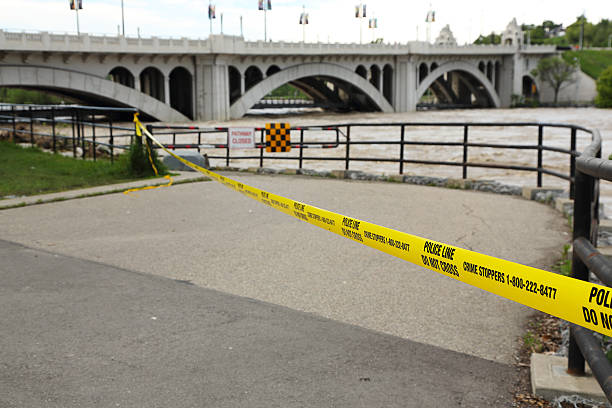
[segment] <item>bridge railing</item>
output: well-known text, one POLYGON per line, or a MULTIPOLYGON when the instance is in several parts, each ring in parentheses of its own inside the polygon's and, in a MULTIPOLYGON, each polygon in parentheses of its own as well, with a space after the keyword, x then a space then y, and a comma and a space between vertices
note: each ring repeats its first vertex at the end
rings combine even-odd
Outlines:
POLYGON ((48 105, 10 104, 0 103, 0 134, 11 140, 47 148, 53 152, 64 151, 72 152, 73 157, 81 156, 83 158, 89 157, 96 161, 102 150, 109 156, 110 160, 114 161, 115 149, 123 150, 128 148, 130 144, 120 142, 128 140, 131 145, 134 135, 134 127, 118 126, 113 123, 114 118, 123 115, 128 117, 138 110, 130 108, 116 108, 70 105, 48 105))
POLYGON ((544 174, 568 181, 570 198, 574 198, 574 184, 575 162, 578 155, 577 140, 579 134, 590 134, 588 129, 579 126, 550 123, 528 122, 512 123, 414 122, 410 123, 355 123, 291 128, 292 136, 299 132, 299 139, 292 138, 291 148, 296 152, 284 154, 264 152, 265 148, 264 128, 255 128, 261 138, 254 148, 260 151, 252 155, 253 150, 233 151, 227 142, 228 128, 174 128, 154 126, 150 130, 158 135, 173 138, 165 145, 175 149, 195 148, 199 151, 205 150, 209 159, 223 159, 226 166, 231 166, 232 162, 247 160, 258 160, 261 168, 265 162, 297 161, 297 167, 302 170, 304 162, 343 161, 345 170, 350 170, 352 165, 365 162, 390 164, 395 163, 399 174, 404 174, 406 165, 418 165, 456 167, 461 169, 461 178, 467 179, 470 168, 485 168, 535 173, 535 185, 542 187, 544 174), (508 130, 515 128, 533 128, 532 143, 511 143, 474 141, 473 133, 482 129, 495 130, 508 130), (533 151, 533 166, 506 160, 491 162, 472 160, 471 153, 476 149, 494 149, 498 151, 533 151), (422 157, 408 157, 409 148, 430 148, 451 147, 457 149, 459 159, 453 160, 444 158, 433 160, 422 157), (451 128, 462 136, 459 140, 451 141, 438 139, 420 140, 411 136, 419 132, 427 131, 432 128, 451 128), (544 163, 544 155, 549 152, 567 155, 567 173, 544 163), (567 131, 566 146, 547 144, 544 136, 553 129, 567 131), (308 155, 305 149, 311 148, 338 149, 338 154, 308 155), (361 135, 369 133, 384 133, 385 139, 368 139, 361 135), (335 139, 324 140, 321 131, 333 132, 335 139), (369 152, 385 148, 383 156, 374 156, 369 152), (216 148, 225 150, 223 155, 215 154, 216 148), (205 140, 212 137, 218 142, 211 144, 205 140), (398 146, 395 154, 389 146, 398 146), (189 143, 180 141, 191 138, 189 143), (394 133, 396 138, 389 138, 394 133), (197 134, 197 140, 192 139, 197 134))

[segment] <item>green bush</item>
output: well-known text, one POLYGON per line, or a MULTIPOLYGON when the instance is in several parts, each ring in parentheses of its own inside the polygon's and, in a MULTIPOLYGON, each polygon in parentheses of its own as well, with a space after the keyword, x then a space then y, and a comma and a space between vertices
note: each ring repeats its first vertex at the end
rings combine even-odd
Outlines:
MULTIPOLYGON (((136 137, 133 142, 128 153, 128 171, 130 175, 139 177, 156 175, 151 165, 148 155, 146 146, 144 146, 139 137, 136 137)), ((167 173, 167 169, 158 158, 156 150, 151 148, 151 156, 159 175, 163 175, 167 173)))
POLYGON ((598 94, 595 101, 596 106, 603 108, 612 108, 612 66, 610 66, 605 70, 604 70, 597 81, 597 90, 598 94))

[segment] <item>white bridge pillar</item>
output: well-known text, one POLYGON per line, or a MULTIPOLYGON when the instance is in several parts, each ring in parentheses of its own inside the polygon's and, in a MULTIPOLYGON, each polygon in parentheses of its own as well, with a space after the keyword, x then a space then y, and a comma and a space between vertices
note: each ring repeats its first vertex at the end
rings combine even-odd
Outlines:
POLYGON ((415 111, 417 102, 416 97, 416 92, 418 85, 416 71, 416 64, 412 61, 410 57, 402 57, 397 57, 395 68, 395 89, 393 103, 396 112, 404 112, 415 111))
POLYGON ((196 98, 196 109, 195 116, 196 120, 226 120, 230 118, 229 89, 228 66, 226 61, 216 56, 210 56, 202 55, 196 57, 196 74, 195 78, 196 98))

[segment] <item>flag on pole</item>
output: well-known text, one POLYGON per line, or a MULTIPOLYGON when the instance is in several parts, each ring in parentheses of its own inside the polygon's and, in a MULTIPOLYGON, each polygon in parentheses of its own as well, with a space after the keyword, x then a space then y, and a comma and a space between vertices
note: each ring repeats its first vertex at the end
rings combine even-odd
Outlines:
POLYGON ((260 10, 264 10, 264 0, 258 0, 258 9, 260 10))
POLYGON ((209 4, 208 13, 208 18, 211 19, 216 19, 216 14, 215 5, 209 4))
POLYGON ((431 10, 427 12, 426 20, 424 20, 428 23, 435 22, 435 11, 431 10))
POLYGON ((377 28, 377 18, 371 18, 369 21, 369 28, 377 28))
POLYGON ((366 6, 364 3, 363 5, 359 5, 355 6, 355 17, 357 18, 366 17, 366 6))
POLYGON ((82 0, 78 0, 78 7, 79 9, 83 9, 82 0))
POLYGON ((271 0, 267 0, 267 10, 271 10, 272 9, 271 4, 271 0))
POLYGON ((300 16, 299 24, 301 24, 305 25, 309 24, 308 19, 309 19, 309 15, 307 13, 303 12, 302 12, 300 16))

